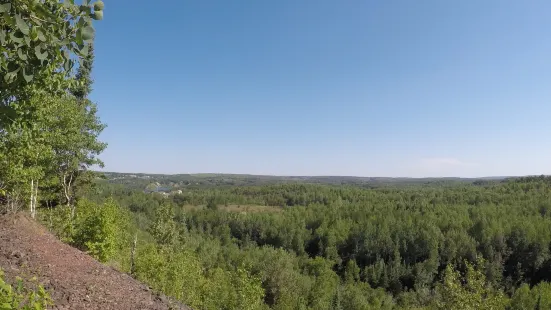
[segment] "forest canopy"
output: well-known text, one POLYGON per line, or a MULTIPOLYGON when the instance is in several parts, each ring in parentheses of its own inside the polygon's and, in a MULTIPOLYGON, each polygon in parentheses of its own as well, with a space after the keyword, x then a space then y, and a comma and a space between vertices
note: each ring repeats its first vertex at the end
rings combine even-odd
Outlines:
MULTIPOLYGON (((284 177, 210 175, 182 176, 102 174, 92 170, 104 165, 99 156, 108 146, 98 138, 106 126, 97 116, 97 105, 89 99, 93 83, 95 21, 103 18, 103 1, 43 0, 0 0, 0 157, 0 213, 27 211, 64 241, 96 258, 146 283, 154 289, 198 309, 551 309, 551 178, 545 176, 494 180, 437 179, 411 180, 341 177, 284 177)), ((0 307, 11 309, 24 300, 32 301, 36 310, 50 305, 49 295, 41 288, 37 291, 16 289, 4 281, 0 271, 0 307)))
MULTIPOLYGON (((551 256, 551 177, 518 178, 509 180, 419 183, 367 188, 362 184, 340 185, 294 182, 241 186, 197 186, 186 177, 180 183, 176 177, 112 176, 109 180, 101 181, 85 199, 99 203, 109 198, 128 213, 132 223, 129 235, 137 234, 136 262, 132 269, 137 278, 164 292, 200 309, 241 309, 246 303, 252 309, 537 309, 550 304, 551 256), (145 190, 153 183, 169 193, 145 190)), ((125 258, 123 268, 130 271, 130 260, 125 258)))

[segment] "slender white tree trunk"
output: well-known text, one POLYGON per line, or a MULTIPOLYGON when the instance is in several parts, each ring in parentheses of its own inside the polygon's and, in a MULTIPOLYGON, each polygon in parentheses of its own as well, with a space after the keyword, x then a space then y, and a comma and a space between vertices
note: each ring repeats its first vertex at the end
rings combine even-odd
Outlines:
POLYGON ((134 238, 132 247, 131 252, 131 260, 130 273, 133 277, 135 274, 135 255, 137 243, 137 239, 138 235, 136 231, 134 238))
POLYGON ((67 179, 67 175, 63 175, 63 184, 64 193, 66 200, 67 206, 70 207, 71 211, 71 220, 74 218, 75 214, 75 207, 72 202, 72 195, 71 190, 73 179, 73 174, 71 173, 67 179))
POLYGON ((37 205, 37 201, 38 191, 39 181, 37 180, 35 184, 35 189, 33 206, 33 211, 32 218, 35 218, 36 214, 37 205))
POLYGON ((67 182, 67 178, 66 175, 63 175, 63 184, 64 193, 66 200, 67 206, 70 206, 70 198, 68 188, 67 182))
POLYGON ((31 185, 30 208, 31 217, 34 218, 34 192, 35 194, 34 187, 34 180, 31 180, 31 185))

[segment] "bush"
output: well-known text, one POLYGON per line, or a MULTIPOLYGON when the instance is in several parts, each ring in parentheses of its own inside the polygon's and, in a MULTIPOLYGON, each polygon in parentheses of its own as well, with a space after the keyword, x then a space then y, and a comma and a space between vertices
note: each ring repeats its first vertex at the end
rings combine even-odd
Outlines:
POLYGON ((54 208, 49 209, 42 212, 38 213, 44 225, 45 225, 52 231, 53 231, 60 240, 67 243, 72 243, 74 234, 74 225, 72 225, 71 216, 71 207, 63 205, 59 205, 54 208))
POLYGON ((3 272, 0 268, 0 309, 5 310, 17 309, 30 310, 40 310, 45 309, 49 306, 53 306, 53 303, 49 295, 41 285, 37 285, 35 290, 25 286, 22 279, 18 278, 17 284, 14 288, 3 280, 3 272))
POLYGON ((102 262, 106 262, 115 255, 118 244, 122 241, 120 237, 124 229, 118 228, 122 225, 121 221, 123 217, 120 208, 112 201, 108 201, 102 205, 98 205, 88 201, 80 201, 77 207, 77 217, 75 225, 75 234, 73 238, 73 245, 85 251, 97 259, 102 262))

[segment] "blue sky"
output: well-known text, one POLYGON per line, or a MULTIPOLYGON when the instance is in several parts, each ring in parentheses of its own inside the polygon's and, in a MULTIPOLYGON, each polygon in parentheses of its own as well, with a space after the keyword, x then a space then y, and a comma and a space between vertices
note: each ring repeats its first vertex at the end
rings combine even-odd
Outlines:
POLYGON ((96 53, 93 100, 99 105, 101 119, 109 125, 100 138, 110 144, 102 156, 108 171, 163 173, 197 173, 201 172, 291 175, 334 175, 422 177, 551 174, 551 1, 474 0, 454 1, 429 0, 411 1, 244 0, 234 1, 117 1, 106 1, 105 19, 97 24, 96 53))

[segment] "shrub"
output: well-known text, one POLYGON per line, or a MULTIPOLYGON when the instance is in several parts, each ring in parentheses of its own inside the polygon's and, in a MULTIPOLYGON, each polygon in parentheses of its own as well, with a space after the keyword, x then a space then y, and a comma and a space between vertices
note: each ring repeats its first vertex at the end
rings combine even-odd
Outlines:
POLYGON ((49 306, 53 306, 53 303, 49 295, 41 285, 36 285, 36 289, 32 289, 24 285, 22 278, 17 278, 17 284, 14 288, 3 280, 3 272, 0 268, 0 309, 5 310, 17 309, 30 310, 40 310, 45 309, 49 306))
POLYGON ((102 205, 98 205, 88 201, 80 201, 77 210, 77 216, 75 228, 75 234, 73 238, 73 245, 85 251, 100 261, 105 262, 114 256, 116 252, 119 239, 120 230, 118 227, 121 217, 121 213, 117 205, 112 201, 108 201, 102 205))

